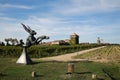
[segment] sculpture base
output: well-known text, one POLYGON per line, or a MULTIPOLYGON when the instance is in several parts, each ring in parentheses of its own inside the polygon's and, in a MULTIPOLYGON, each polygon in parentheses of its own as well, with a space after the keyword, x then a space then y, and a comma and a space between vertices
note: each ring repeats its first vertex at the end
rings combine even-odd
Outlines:
POLYGON ((27 52, 27 48, 25 47, 23 47, 23 50, 21 55, 17 61, 16 63, 25 64, 32 64, 32 61, 29 56, 27 52))

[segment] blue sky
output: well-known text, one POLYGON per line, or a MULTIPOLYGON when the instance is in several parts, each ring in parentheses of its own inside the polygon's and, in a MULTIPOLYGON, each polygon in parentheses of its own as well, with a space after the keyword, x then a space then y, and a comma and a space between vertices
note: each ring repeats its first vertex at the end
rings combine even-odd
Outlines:
POLYGON ((42 35, 46 35, 50 36, 50 39, 48 41, 58 40, 67 39, 69 38, 69 35, 75 32, 76 33, 80 36, 80 42, 88 42, 92 43, 96 42, 97 38, 98 37, 102 38, 104 42, 109 43, 120 43, 120 0, 0 0, 0 41, 2 41, 6 38, 14 38, 21 39, 25 40, 28 36, 29 34, 26 32, 24 30, 21 24, 19 23, 23 23, 30 26, 31 28, 37 32, 36 38, 37 37, 42 35))

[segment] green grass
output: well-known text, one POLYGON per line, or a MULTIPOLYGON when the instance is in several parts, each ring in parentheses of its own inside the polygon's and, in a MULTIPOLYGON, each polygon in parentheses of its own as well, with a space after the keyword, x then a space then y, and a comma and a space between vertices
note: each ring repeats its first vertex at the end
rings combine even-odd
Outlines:
POLYGON ((32 60, 37 63, 35 64, 29 65, 25 65, 17 64, 15 63, 17 59, 13 58, 0 58, 0 80, 92 80, 91 76, 93 73, 97 75, 97 79, 94 80, 111 80, 111 78, 107 75, 106 74, 103 70, 103 69, 114 78, 116 78, 113 80, 120 80, 120 75, 119 77, 120 71, 120 63, 103 63, 87 62, 78 62, 74 63, 75 67, 75 71, 71 76, 66 74, 67 72, 67 67, 68 63, 60 62, 48 62, 36 61, 32 60), (37 77, 34 78, 32 77, 31 76, 32 71, 35 71, 37 73, 37 77), (117 70, 117 74, 116 72, 117 70))
POLYGON ((102 60, 102 59, 112 62, 120 62, 120 46, 107 46, 98 50, 91 51, 80 55, 75 56, 74 58, 79 58, 93 60, 102 60))

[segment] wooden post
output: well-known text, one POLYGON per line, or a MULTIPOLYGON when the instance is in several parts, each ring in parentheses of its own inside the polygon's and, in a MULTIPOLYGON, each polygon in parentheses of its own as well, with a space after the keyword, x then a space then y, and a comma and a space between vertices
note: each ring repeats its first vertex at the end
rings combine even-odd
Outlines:
POLYGON ((36 77, 36 72, 34 70, 32 73, 32 77, 36 77))
POLYGON ((97 75, 96 74, 92 74, 92 79, 96 79, 97 77, 97 75))
POLYGON ((74 71, 74 63, 68 63, 68 73, 73 73, 74 71))

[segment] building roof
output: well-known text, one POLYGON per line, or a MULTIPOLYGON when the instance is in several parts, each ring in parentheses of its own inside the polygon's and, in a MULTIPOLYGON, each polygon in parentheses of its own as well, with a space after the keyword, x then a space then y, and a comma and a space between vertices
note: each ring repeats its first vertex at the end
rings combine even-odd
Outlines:
POLYGON ((79 36, 75 33, 70 34, 72 35, 79 36))

